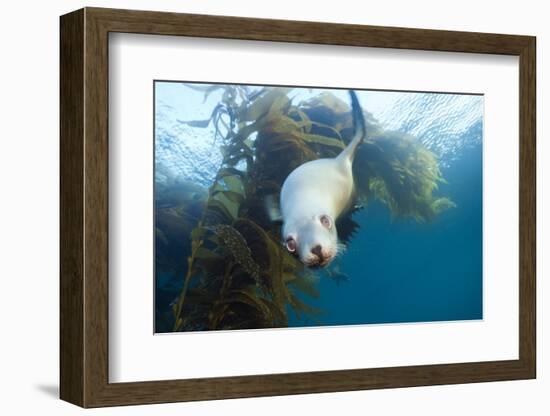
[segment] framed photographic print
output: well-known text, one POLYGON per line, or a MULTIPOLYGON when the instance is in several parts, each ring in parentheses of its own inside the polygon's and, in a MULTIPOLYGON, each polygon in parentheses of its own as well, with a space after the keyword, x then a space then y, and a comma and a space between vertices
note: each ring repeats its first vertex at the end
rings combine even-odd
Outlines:
POLYGON ((535 293, 535 37, 88 8, 61 17, 61 398, 84 407, 91 407, 522 379, 536 377, 535 293))

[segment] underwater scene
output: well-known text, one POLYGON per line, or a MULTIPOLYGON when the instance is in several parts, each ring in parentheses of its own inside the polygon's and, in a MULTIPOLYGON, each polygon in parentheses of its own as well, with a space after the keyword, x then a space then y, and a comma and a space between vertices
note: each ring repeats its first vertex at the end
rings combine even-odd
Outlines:
POLYGON ((154 81, 154 133, 155 333, 224 330, 478 320, 483 318, 483 250, 482 191, 483 95, 474 94, 270 86, 170 81, 154 81))

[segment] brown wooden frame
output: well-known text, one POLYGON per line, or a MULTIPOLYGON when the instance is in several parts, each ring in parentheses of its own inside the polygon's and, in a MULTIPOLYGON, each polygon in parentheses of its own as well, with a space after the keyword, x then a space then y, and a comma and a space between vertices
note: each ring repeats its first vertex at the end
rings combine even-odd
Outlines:
POLYGON ((339 391, 536 378, 535 282, 536 246, 535 109, 536 41, 534 37, 524 36, 321 23, 91 8, 85 8, 63 16, 60 20, 60 48, 61 83, 60 98, 61 161, 60 322, 60 395, 62 399, 84 407, 90 407, 339 391), (519 56, 520 74, 519 130, 520 176, 520 194, 519 360, 330 371, 127 383, 109 383, 108 376, 108 61, 108 36, 109 32, 117 32, 340 45, 511 55, 519 56))

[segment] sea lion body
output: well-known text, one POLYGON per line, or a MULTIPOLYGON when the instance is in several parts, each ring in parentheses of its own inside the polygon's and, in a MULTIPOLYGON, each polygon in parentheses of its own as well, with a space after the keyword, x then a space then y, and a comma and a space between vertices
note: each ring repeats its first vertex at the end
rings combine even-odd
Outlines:
POLYGON ((353 200, 354 190, 354 183, 352 171, 353 161, 357 148, 364 138, 365 132, 363 115, 354 92, 350 91, 355 131, 354 137, 348 145, 337 157, 320 159, 308 162, 298 167, 290 173, 283 184, 280 196, 280 206, 283 223, 282 235, 288 250, 298 256, 303 263, 308 266, 325 266, 332 261, 337 254, 339 249, 338 238, 335 223, 339 216, 349 208, 353 200))

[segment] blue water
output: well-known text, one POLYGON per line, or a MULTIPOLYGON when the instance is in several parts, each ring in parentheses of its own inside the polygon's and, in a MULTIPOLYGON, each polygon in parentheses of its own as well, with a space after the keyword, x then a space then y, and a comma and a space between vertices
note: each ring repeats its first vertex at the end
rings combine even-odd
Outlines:
MULTIPOLYGON (((483 97, 470 95, 385 92, 360 92, 359 98, 364 108, 373 114, 382 127, 411 134, 438 156, 441 170, 446 181, 434 194, 450 198, 457 206, 441 213, 432 223, 419 223, 413 220, 392 218, 387 207, 376 201, 370 201, 366 207, 354 214, 354 220, 360 224, 360 230, 354 237, 344 255, 337 259, 335 265, 348 280, 338 282, 318 271, 320 296, 316 299, 300 295, 307 303, 320 309, 322 313, 315 317, 297 317, 289 310, 289 326, 367 324, 466 320, 483 319, 482 178, 482 147, 483 97)), ((193 129, 179 121, 207 118, 220 97, 213 93, 204 104, 202 94, 188 91, 183 95, 182 85, 177 83, 157 83, 155 124, 156 174, 155 181, 162 181, 167 176, 179 177, 208 189, 218 169, 222 157, 216 150, 212 129, 193 129)), ((157 309, 167 309, 167 305, 181 291, 181 273, 176 277, 165 274, 156 275, 157 309)))
POLYGON ((350 278, 340 284, 326 277, 319 280, 321 297, 315 301, 308 300, 323 311, 316 321, 311 319, 298 319, 292 314, 290 326, 415 322, 482 319, 482 158, 481 143, 464 150, 460 158, 442 172, 449 183, 440 187, 440 193, 451 197, 458 207, 444 212, 431 224, 420 224, 413 221, 393 220, 385 206, 375 201, 353 217, 361 224, 361 230, 354 239, 341 261, 341 271, 350 278))

